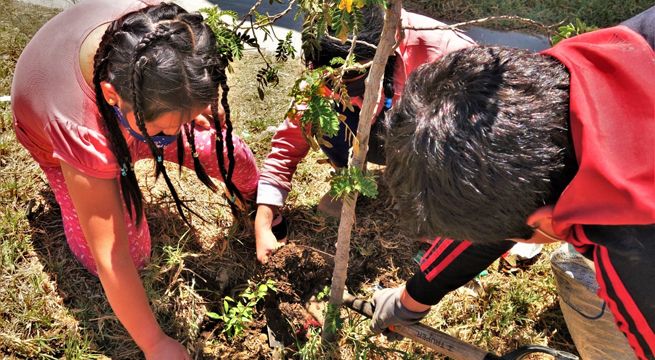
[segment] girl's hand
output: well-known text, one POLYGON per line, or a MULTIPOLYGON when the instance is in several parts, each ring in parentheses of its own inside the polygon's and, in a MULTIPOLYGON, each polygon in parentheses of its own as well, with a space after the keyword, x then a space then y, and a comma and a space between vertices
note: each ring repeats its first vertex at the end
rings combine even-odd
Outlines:
POLYGON ((256 252, 258 261, 263 264, 267 263, 270 256, 274 254, 280 247, 284 246, 284 243, 278 242, 276 238, 271 229, 256 231, 256 252))
POLYGON ((175 340, 167 336, 164 336, 149 349, 144 349, 146 360, 191 360, 191 357, 185 347, 175 340))
POLYGON ((263 264, 267 262, 270 256, 279 248, 283 246, 284 242, 278 242, 272 231, 272 224, 276 211, 275 207, 267 205, 259 205, 255 221, 256 252, 258 261, 263 264))

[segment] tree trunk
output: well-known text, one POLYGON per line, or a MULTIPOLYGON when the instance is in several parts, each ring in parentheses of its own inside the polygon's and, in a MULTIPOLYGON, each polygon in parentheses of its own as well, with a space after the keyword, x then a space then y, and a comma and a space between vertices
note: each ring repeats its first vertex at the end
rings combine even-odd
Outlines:
MULTIPOLYGON (((349 165, 363 169, 366 163, 366 157, 370 132, 371 122, 375 116, 380 99, 382 81, 388 57, 394 52, 396 40, 396 35, 400 28, 400 19, 402 0, 390 1, 389 7, 386 11, 384 24, 379 43, 366 82, 366 88, 357 131, 357 141, 353 146, 353 156, 349 165)), ((339 316, 339 310, 342 303, 349 259, 351 230, 355 220, 355 209, 357 198, 357 193, 345 197, 343 204, 338 232, 338 236, 329 303, 322 334, 322 341, 324 345, 329 345, 337 339, 337 323, 339 316)))

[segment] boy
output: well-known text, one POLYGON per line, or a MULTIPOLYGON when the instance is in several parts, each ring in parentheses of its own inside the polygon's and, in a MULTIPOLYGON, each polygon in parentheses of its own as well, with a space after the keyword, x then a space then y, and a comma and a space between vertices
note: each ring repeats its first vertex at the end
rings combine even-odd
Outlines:
POLYGON ((639 359, 655 359, 655 306, 651 300, 655 295, 655 287, 650 284, 655 271, 655 181, 655 8, 651 8, 618 26, 577 36, 539 54, 521 50, 481 47, 460 50, 414 72, 387 122, 385 177, 409 228, 419 236, 447 236, 436 240, 423 258, 421 269, 403 288, 381 290, 373 296, 376 309, 371 325, 379 333, 389 326, 419 321, 446 293, 466 283, 518 241, 542 242, 564 240, 594 261, 601 294, 639 359))

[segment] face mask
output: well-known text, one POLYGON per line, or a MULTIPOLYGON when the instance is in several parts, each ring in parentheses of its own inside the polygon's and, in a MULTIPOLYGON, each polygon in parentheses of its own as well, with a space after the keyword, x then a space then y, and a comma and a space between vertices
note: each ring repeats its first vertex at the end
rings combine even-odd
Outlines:
MULTIPOLYGON (((131 128, 127 120, 123 115, 118 106, 113 106, 114 110, 118 118, 120 123, 128 132, 131 136, 140 141, 145 143, 147 140, 143 135, 136 131, 131 128)), ((150 137, 157 147, 164 147, 176 141, 178 135, 156 135, 150 137)))

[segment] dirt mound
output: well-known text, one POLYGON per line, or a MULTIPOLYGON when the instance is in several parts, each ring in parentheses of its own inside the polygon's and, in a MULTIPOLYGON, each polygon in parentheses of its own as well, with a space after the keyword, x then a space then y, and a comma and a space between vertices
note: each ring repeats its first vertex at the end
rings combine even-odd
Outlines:
POLYGON ((329 283, 332 271, 332 265, 318 252, 306 247, 290 244, 283 247, 273 255, 269 261, 263 269, 263 279, 272 279, 276 281, 278 290, 276 297, 278 301, 283 302, 305 303, 313 295, 329 283))
POLYGON ((269 327, 277 340, 287 346, 294 344, 296 338, 303 338, 308 327, 319 325, 316 321, 307 311, 304 306, 307 301, 328 285, 331 277, 332 265, 319 253, 310 248, 288 244, 275 253, 263 268, 262 275, 263 279, 272 279, 276 281, 277 293, 266 302, 265 316, 269 327))

